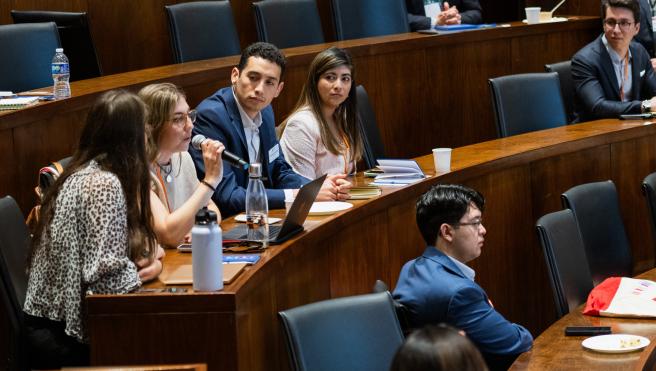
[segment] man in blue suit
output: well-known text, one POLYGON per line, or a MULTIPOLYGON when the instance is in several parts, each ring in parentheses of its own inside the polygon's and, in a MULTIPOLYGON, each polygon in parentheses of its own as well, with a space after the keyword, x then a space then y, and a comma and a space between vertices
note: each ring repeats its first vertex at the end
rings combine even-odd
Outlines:
MULTIPOLYGON (((232 86, 221 89, 200 103, 197 109, 198 115, 191 135, 201 134, 206 137, 222 142, 227 150, 251 163, 262 163, 262 179, 267 191, 269 208, 284 208, 284 198, 292 198, 299 188, 310 180, 294 172, 285 159, 275 134, 275 124, 273 111, 270 105, 271 101, 279 95, 284 85, 282 78, 286 62, 284 56, 274 45, 266 43, 255 43, 243 50, 238 67, 233 68, 231 75, 232 86)), ((225 218, 245 210, 246 188, 248 184, 248 170, 234 168, 226 163, 223 167, 223 178, 212 197, 225 218)), ((350 183, 341 176, 329 176, 317 197, 319 201, 334 200, 342 200, 348 198, 350 183)), ((199 179, 203 179, 205 170, 201 151, 190 147, 189 151, 194 161, 199 179)))
POLYGON ((532 336, 524 327, 510 322, 495 310, 485 292, 474 280, 475 272, 465 264, 480 255, 486 230, 482 224, 483 196, 476 191, 460 185, 437 185, 424 194, 417 202, 416 218, 418 226, 428 246, 422 256, 408 262, 403 266, 393 297, 407 307, 410 326, 416 327, 444 322, 463 330, 479 349, 492 369, 507 367, 517 355, 530 349, 532 345, 532 336))
POLYGON ((656 77, 648 53, 642 45, 632 41, 640 29, 640 8, 638 0, 602 0, 602 13, 604 33, 594 41, 576 53, 572 59, 572 76, 575 87, 575 112, 577 122, 606 118, 616 118, 622 114, 635 114, 651 112, 652 108, 656 109, 656 77))
POLYGON ((406 6, 408 14, 408 20, 412 31, 425 29, 429 29, 437 25, 476 24, 482 23, 482 8, 478 0, 453 0, 449 1, 437 0, 406 0, 406 6), (439 13, 435 13, 427 14, 426 9, 434 9, 430 4, 438 3, 441 10, 439 13), (427 4, 430 7, 426 8, 427 4))

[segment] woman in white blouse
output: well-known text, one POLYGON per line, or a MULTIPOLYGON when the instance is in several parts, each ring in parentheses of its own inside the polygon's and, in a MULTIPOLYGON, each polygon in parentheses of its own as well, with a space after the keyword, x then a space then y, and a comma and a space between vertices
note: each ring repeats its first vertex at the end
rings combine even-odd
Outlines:
POLYGON ((90 292, 101 294, 119 294, 136 290, 142 282, 155 278, 162 269, 160 260, 164 252, 157 244, 150 222, 152 218, 149 193, 151 184, 145 148, 145 104, 135 95, 125 91, 108 91, 90 109, 76 151, 70 164, 45 195, 40 212, 39 223, 35 231, 28 257, 28 284, 24 308, 30 369, 58 369, 64 366, 84 365, 89 363, 88 333, 86 328, 84 298, 90 292))
POLYGON ((282 133, 280 143, 286 159, 297 173, 312 179, 325 174, 348 174, 355 171, 355 164, 362 158, 363 146, 362 134, 358 126, 355 85, 355 72, 350 55, 344 50, 333 47, 318 54, 311 64, 307 79, 298 102, 293 112, 281 126, 282 133))
POLYGON ((191 140, 191 133, 196 116, 195 110, 191 110, 181 89, 171 83, 161 83, 145 86, 139 93, 140 98, 145 102, 149 109, 148 130, 148 151, 154 187, 151 193, 151 204, 154 221, 154 229, 159 242, 170 247, 174 247, 181 243, 190 241, 189 233, 194 223, 194 217, 198 210, 205 206, 217 214, 219 224, 221 220, 220 211, 211 199, 216 187, 222 179, 222 163, 221 154, 224 148, 221 142, 213 140, 206 140, 201 144, 206 172, 203 180, 198 180, 192 158, 187 151, 191 140))

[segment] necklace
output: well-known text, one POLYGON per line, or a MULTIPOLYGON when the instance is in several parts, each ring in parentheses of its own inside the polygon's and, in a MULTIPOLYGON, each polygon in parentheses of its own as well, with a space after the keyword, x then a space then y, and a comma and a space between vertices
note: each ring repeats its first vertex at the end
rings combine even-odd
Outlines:
POLYGON ((158 167, 159 167, 162 173, 164 173, 166 182, 171 183, 173 179, 172 174, 171 176, 172 168, 172 164, 170 159, 168 163, 163 165, 158 163, 158 167))

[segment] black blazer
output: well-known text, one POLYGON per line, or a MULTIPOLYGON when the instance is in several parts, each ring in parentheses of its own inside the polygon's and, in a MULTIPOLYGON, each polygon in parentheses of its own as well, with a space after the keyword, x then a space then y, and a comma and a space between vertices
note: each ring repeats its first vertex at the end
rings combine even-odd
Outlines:
POLYGON ((572 60, 572 75, 575 87, 575 111, 576 117, 575 122, 579 122, 607 118, 616 118, 621 114, 630 114, 641 113, 641 101, 650 99, 656 95, 656 76, 650 62, 650 58, 645 49, 639 43, 632 41, 629 48, 632 56, 632 101, 620 102, 619 87, 610 56, 600 36, 575 54, 572 60))
MULTIPOLYGON (((461 16, 461 23, 466 24, 478 24, 482 23, 482 9, 478 0, 447 0, 450 6, 456 6, 461 16)), ((430 19, 425 13, 423 0, 406 0, 406 6, 408 13, 408 20, 412 31, 431 28, 430 19)))

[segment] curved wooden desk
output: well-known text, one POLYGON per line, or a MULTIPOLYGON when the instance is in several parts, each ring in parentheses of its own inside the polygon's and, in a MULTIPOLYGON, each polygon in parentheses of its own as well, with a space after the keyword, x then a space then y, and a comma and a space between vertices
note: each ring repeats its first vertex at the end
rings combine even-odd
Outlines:
MULTIPOLYGON (((512 26, 435 36, 410 33, 285 49, 288 60, 284 92, 273 102, 278 121, 282 121, 295 104, 306 76, 308 66, 316 54, 327 47, 335 45, 350 50, 357 69, 356 82, 365 86, 370 96, 388 157, 414 157, 428 152, 435 147, 455 147, 495 138, 496 134, 487 79, 507 74, 543 71, 544 64, 569 59, 573 53, 596 37, 601 30, 598 17, 581 17, 567 22, 525 26, 517 21, 512 26)), ((62 101, 47 103, 13 112, 0 112, 0 156, 4 165, 0 167, 0 195, 13 195, 26 215, 35 202, 33 191, 39 167, 70 155, 77 143, 89 106, 106 90, 121 88, 136 91, 147 84, 164 81, 175 83, 186 91, 190 105, 194 106, 219 88, 229 85, 230 70, 238 61, 237 56, 153 68, 71 83, 72 97, 62 101)), ((112 1, 105 1, 106 6, 112 6, 112 1)))
MULTIPOLYGON (((436 183, 462 183, 478 189, 486 196, 485 224, 488 231, 482 255, 471 264, 477 272, 477 281, 484 287, 499 311, 512 321, 525 325, 536 335, 555 321, 551 290, 534 228, 535 220, 543 214, 561 209, 559 195, 572 186, 584 182, 612 179, 618 187, 624 220, 632 243, 636 272, 653 267, 653 246, 646 207, 640 192, 640 183, 647 174, 656 170, 656 126, 649 122, 604 120, 500 139, 454 149, 452 171, 403 188, 386 188, 379 198, 355 202, 355 207, 338 215, 310 219, 306 224, 306 232, 287 242, 266 251, 259 262, 218 293, 143 293, 115 296, 91 296, 87 301, 91 335, 92 361, 96 364, 120 364, 206 362, 210 369, 233 370, 288 369, 285 345, 279 329, 276 313, 280 310, 328 298, 370 292, 375 279, 382 279, 393 287, 403 263, 419 255, 425 247, 415 225, 414 206, 417 198, 436 183)), ((173 266, 191 258, 173 252, 166 256, 165 266, 173 266)), ((434 175, 431 155, 417 159, 428 175, 434 175)))
MULTIPOLYGON (((514 371, 525 370, 544 370, 557 368, 563 370, 654 370, 656 366, 656 321, 652 319, 637 319, 596 317, 581 315, 582 307, 573 312, 568 314, 552 325, 535 340, 532 350, 521 355, 514 363, 510 369, 514 371), (650 345, 642 351, 619 354, 605 354, 588 351, 582 347, 581 342, 588 336, 572 337, 564 337, 564 331, 567 326, 610 326, 613 333, 638 335, 646 337, 651 341, 650 345)), ((651 280, 656 280, 656 269, 652 269, 638 277, 651 280)))

